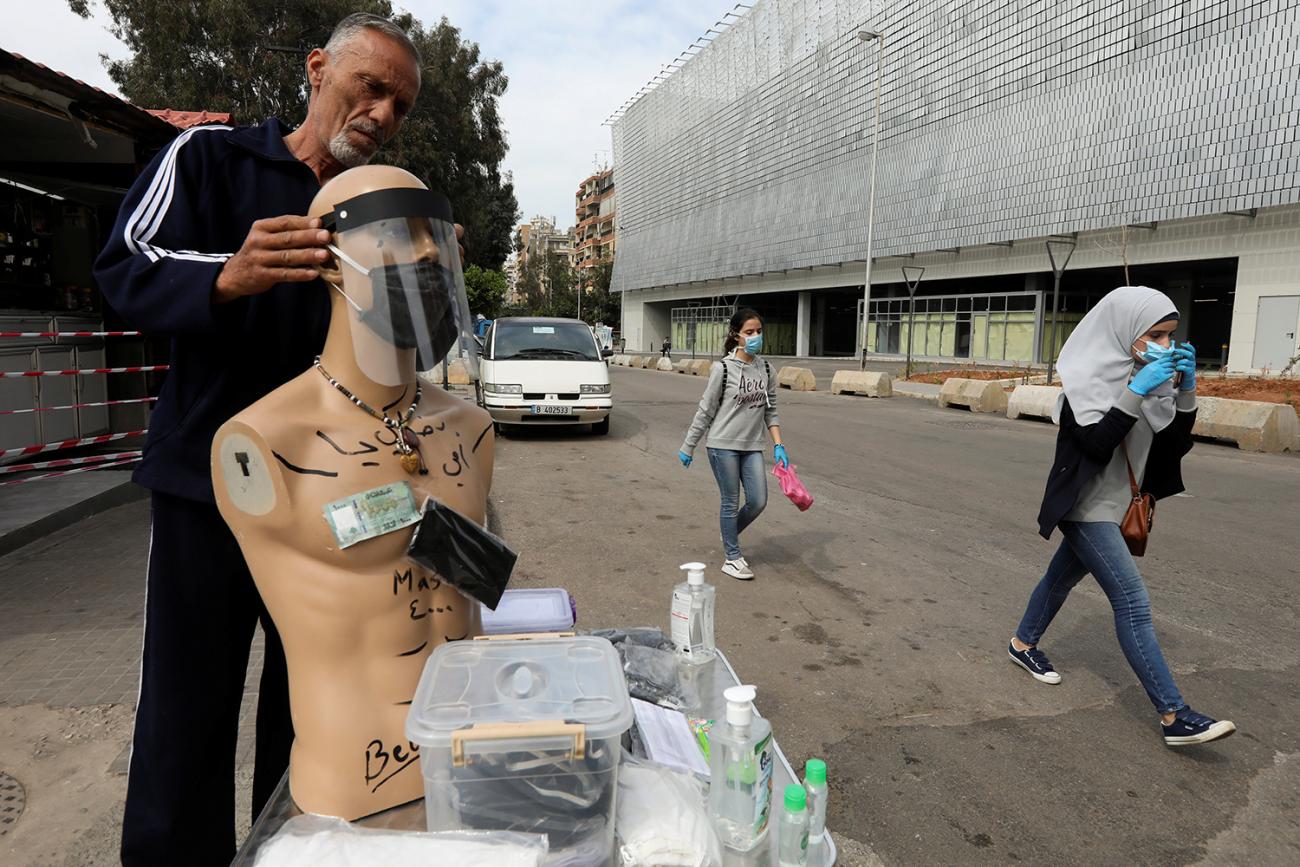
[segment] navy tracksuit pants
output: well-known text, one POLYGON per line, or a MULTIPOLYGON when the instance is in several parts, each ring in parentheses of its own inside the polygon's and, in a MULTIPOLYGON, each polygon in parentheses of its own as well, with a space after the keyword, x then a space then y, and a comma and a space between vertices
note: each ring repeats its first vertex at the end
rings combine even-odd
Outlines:
POLYGON ((165 865, 228 865, 234 854, 235 762, 239 717, 251 642, 259 619, 266 635, 265 660, 259 690, 252 811, 255 820, 287 769, 292 736, 284 652, 236 541, 214 505, 155 492, 152 498, 152 519, 141 686, 137 707, 122 836, 121 860, 126 867, 165 865))

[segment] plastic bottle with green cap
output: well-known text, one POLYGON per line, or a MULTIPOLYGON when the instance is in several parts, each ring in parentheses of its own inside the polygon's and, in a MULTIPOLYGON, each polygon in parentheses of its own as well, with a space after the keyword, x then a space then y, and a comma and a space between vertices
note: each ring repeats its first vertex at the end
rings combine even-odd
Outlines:
POLYGON ((815 842, 821 838, 825 830, 825 820, 828 789, 826 776, 827 772, 826 763, 819 759, 809 759, 805 766, 804 786, 808 797, 809 825, 810 838, 815 842))
POLYGON ((785 787, 784 798, 784 810, 779 824, 778 859, 780 867, 806 867, 808 860, 809 832, 809 812, 807 806, 807 795, 804 787, 797 784, 790 784, 785 787))

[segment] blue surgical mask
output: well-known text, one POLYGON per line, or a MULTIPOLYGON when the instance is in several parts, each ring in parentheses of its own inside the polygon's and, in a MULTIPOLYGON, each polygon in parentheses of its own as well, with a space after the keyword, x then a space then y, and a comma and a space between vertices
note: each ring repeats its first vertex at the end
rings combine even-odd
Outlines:
POLYGON ((752 354, 757 354, 762 349, 763 343, 763 338, 761 334, 756 334, 747 337, 744 344, 746 353, 752 354))
POLYGON ((1140 355, 1141 359, 1148 363, 1156 361, 1173 351, 1174 344, 1171 342, 1170 347, 1165 347, 1153 341, 1148 341, 1145 349, 1140 355))

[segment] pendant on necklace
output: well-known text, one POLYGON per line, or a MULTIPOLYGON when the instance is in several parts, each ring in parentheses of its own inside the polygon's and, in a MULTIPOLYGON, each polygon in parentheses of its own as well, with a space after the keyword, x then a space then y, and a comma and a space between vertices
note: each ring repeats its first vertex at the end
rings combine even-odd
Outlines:
POLYGON ((402 468, 409 474, 415 473, 421 466, 421 457, 419 453, 420 443, 417 435, 408 428, 402 428, 401 433, 402 443, 406 447, 400 459, 402 468))
POLYGON ((409 474, 415 473, 419 467, 420 463, 420 459, 418 454, 414 452, 406 452, 401 455, 400 462, 402 469, 409 474))

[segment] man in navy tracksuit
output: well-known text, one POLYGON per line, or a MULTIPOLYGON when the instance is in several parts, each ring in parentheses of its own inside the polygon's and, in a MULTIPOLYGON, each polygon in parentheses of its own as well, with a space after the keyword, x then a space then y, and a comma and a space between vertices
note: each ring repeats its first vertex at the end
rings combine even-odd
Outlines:
POLYGON ((419 91, 419 52, 402 31, 375 16, 353 15, 341 22, 324 49, 312 51, 306 65, 311 94, 306 120, 292 133, 274 118, 254 127, 205 126, 186 130, 156 157, 127 195, 110 239, 95 265, 103 295, 123 317, 148 334, 171 337, 171 366, 150 423, 150 435, 134 480, 153 491, 142 670, 123 827, 122 860, 126 865, 228 864, 234 852, 234 767, 239 714, 253 630, 259 617, 266 635, 266 657, 259 691, 253 807, 255 818, 286 769, 292 734, 283 650, 234 539, 215 508, 208 457, 216 429, 235 414, 308 368, 324 343, 331 305, 314 266, 326 261, 329 234, 304 215, 322 183, 349 167, 364 164, 398 129, 419 91))

